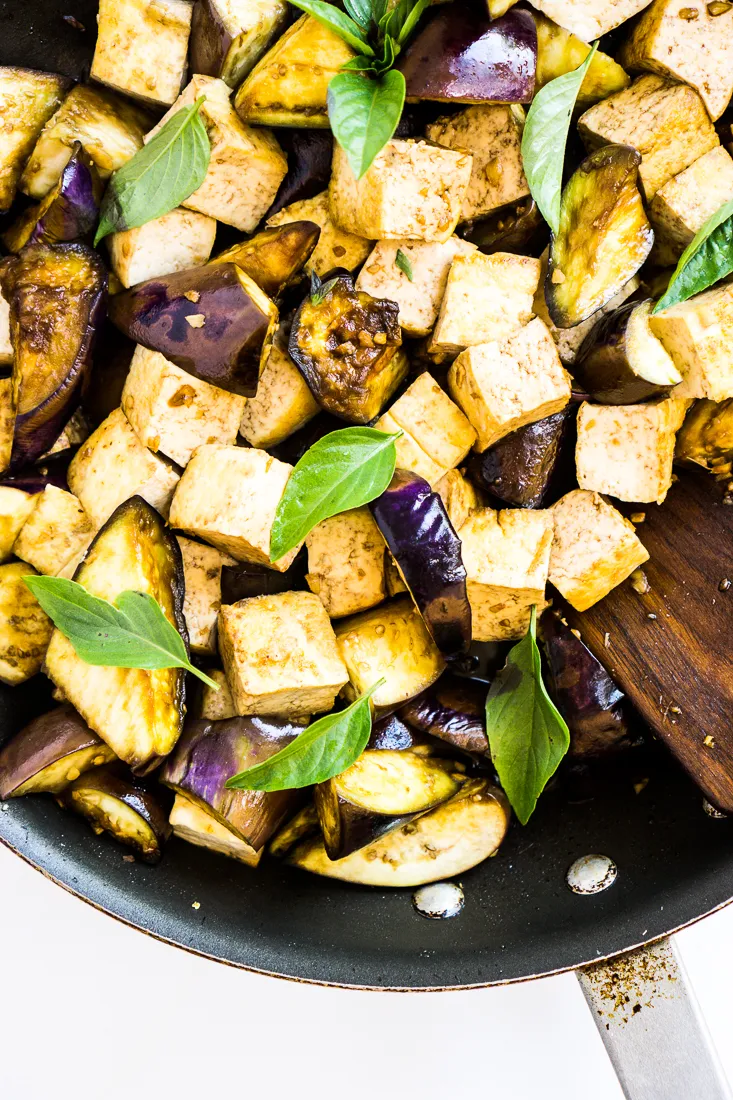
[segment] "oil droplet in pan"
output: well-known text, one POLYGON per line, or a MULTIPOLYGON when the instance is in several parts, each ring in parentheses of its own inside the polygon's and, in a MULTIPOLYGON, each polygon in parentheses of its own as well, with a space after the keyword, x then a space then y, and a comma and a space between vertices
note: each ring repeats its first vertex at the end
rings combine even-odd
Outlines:
POLYGON ((612 885, 617 878, 617 866, 609 857, 597 854, 589 854, 578 859, 571 865, 567 873, 566 880, 569 887, 575 894, 588 895, 599 893, 612 885))
POLYGON ((464 894, 461 888, 455 884, 443 882, 425 885, 416 890, 413 895, 413 904, 419 914, 430 919, 444 919, 458 916, 464 905, 464 894))

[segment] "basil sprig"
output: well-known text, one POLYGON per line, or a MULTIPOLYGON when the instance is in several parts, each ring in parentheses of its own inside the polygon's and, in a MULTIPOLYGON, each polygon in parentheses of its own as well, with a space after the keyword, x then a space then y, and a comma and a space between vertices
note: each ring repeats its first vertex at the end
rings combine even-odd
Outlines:
POLYGON ((683 302, 714 285, 733 271, 733 199, 719 208, 698 232, 681 257, 666 291, 652 311, 656 313, 673 305, 683 302))
POLYGON ((113 603, 90 594, 82 585, 68 579, 46 576, 25 576, 24 581, 44 611, 70 643, 81 660, 90 665, 146 669, 182 668, 196 676, 210 687, 219 690, 219 685, 190 663, 183 638, 171 623, 156 600, 148 594, 130 590, 123 591, 113 603))
POLYGON ((370 698, 385 681, 381 679, 363 695, 343 711, 326 715, 310 725, 290 743, 267 760, 251 767, 229 779, 226 784, 227 788, 268 792, 302 788, 324 782, 349 768, 365 749, 371 733, 372 719, 370 698))
POLYGON ((110 233, 139 227, 177 208, 204 182, 209 166, 211 152, 210 141, 199 111, 206 97, 200 97, 195 103, 176 112, 152 139, 112 176, 102 202, 99 224, 94 242, 95 246, 110 233))
POLYGON ((398 248, 395 257, 395 264, 399 270, 403 272, 409 281, 413 283, 413 271, 411 263, 407 255, 402 249, 398 248))
POLYGON ((524 170, 532 195, 545 219, 556 236, 559 231, 563 172, 567 140, 573 110, 583 81, 597 49, 596 43, 583 63, 575 70, 553 79, 537 93, 527 115, 521 147, 524 170))
POLYGON ((395 440, 403 433, 388 434, 369 427, 350 427, 327 434, 311 447, 295 466, 277 508, 271 532, 270 560, 277 561, 300 543, 319 522, 342 512, 362 506, 377 498, 389 486, 396 464, 395 440))
POLYGON ((536 610, 533 606, 529 630, 524 638, 510 651, 504 668, 492 683, 486 703, 487 732, 492 760, 511 805, 521 824, 526 824, 535 809, 538 798, 568 750, 570 742, 568 727, 549 697, 542 680, 540 653, 536 641, 536 610))

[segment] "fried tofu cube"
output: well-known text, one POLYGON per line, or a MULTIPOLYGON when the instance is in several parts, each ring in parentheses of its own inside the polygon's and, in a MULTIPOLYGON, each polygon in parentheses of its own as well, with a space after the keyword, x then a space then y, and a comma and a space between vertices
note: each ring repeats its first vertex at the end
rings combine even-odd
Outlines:
POLYGON ((11 366, 13 359, 13 351, 10 334, 10 328, 9 305, 5 298, 0 293, 0 366, 11 366))
POLYGON ((529 626, 532 605, 536 605, 539 612, 544 606, 546 584, 548 577, 553 530, 553 516, 551 510, 509 509, 498 511, 485 507, 472 513, 460 529, 462 555, 467 574, 467 590, 472 612, 472 634, 475 641, 504 641, 518 639, 525 635, 529 626))
POLYGON ((332 215, 328 191, 324 191, 312 198, 295 202, 268 219, 266 226, 273 227, 300 220, 312 221, 320 227, 321 233, 316 247, 303 268, 307 274, 316 273, 320 278, 337 267, 352 271, 361 265, 369 254, 374 242, 342 229, 335 222, 332 215))
POLYGON ((659 73, 690 85, 698 91, 712 119, 716 120, 722 115, 733 94, 733 9, 707 0, 655 0, 635 25, 621 52, 620 61, 625 67, 659 73))
POLYGON ((53 623, 43 610, 24 582, 23 577, 36 574, 35 568, 23 562, 14 562, 0 566, 0 682, 10 685, 16 685, 24 682, 40 672, 53 630, 53 623))
POLYGON ((291 565, 300 547, 295 548, 276 562, 271 562, 269 556, 271 529, 277 507, 293 468, 259 449, 212 444, 199 447, 186 468, 175 493, 171 506, 170 525, 207 542, 239 561, 247 561, 268 566, 282 573, 291 565))
POLYGON ((172 104, 180 93, 186 73, 189 36, 191 31, 192 5, 186 0, 99 0, 97 41, 90 74, 91 78, 118 91, 156 106, 172 104))
POLYGON ((426 371, 418 377, 405 392, 375 424, 376 429, 389 433, 401 431, 405 433, 396 441, 397 467, 415 472, 434 486, 447 472, 460 464, 470 451, 476 440, 476 433, 464 414, 426 371))
POLYGON ((585 112, 578 121, 579 132, 587 147, 592 150, 611 143, 627 144, 636 148, 642 157, 638 178, 644 196, 649 203, 663 185, 721 142, 699 95, 693 88, 650 74, 638 78, 629 88, 598 103, 585 112))
POLYGON ((445 663, 410 596, 403 596, 336 624, 336 634, 340 651, 347 668, 350 682, 345 694, 352 699, 362 695, 384 677, 385 682, 372 695, 373 706, 381 708, 397 706, 423 691, 437 679, 445 668, 445 663))
POLYGON ((551 508, 554 519, 554 535, 550 559, 549 580, 566 600, 578 611, 583 611, 597 603, 649 558, 649 554, 639 539, 633 524, 596 492, 580 489, 567 493, 551 508))
POLYGON ((731 352, 733 337, 733 285, 723 284, 650 316, 650 326, 653 333, 661 342, 683 376, 683 382, 675 390, 675 396, 693 398, 706 398, 718 402, 733 397, 733 359, 731 352))
POLYGON ((534 6, 562 27, 576 35, 585 42, 591 42, 617 27, 628 20, 648 6, 651 0, 535 0, 534 6))
POLYGON ((308 561, 307 583, 312 592, 319 596, 330 618, 338 618, 366 610, 382 602, 386 597, 385 566, 386 548, 384 539, 368 507, 361 507, 332 517, 319 523, 307 537, 308 561))
POLYGON ((332 709, 336 696, 348 680, 348 672, 342 659, 328 615, 319 597, 309 592, 288 592, 275 595, 250 598, 222 607, 219 620, 219 645, 225 672, 237 714, 272 714, 295 718, 326 712, 332 709))
POLYGON ((73 494, 52 485, 47 485, 43 492, 35 497, 32 509, 15 542, 14 551, 16 556, 32 565, 42 574, 54 576, 83 548, 87 546, 95 528, 79 501, 73 494))
POLYGON ((15 405, 13 391, 12 378, 0 379, 0 472, 6 470, 10 463, 14 436, 15 420, 15 405))
POLYGON ((205 656, 215 655, 217 651, 216 640, 216 624, 221 605, 221 573, 224 564, 234 564, 234 560, 213 547, 179 536, 177 538, 183 561, 185 587, 184 612, 191 648, 194 653, 205 656))
POLYGON ((0 562, 4 562, 12 556, 14 543, 35 505, 36 496, 21 490, 7 486, 0 486, 0 562))
POLYGON ((0 66, 0 117, 2 121, 2 142, 0 146, 0 211, 8 211, 15 198, 18 184, 26 161, 34 147, 43 128, 61 104, 64 95, 72 82, 60 75, 7 66, 0 66))
POLYGON ((441 498, 448 514, 449 520, 457 533, 461 528, 473 511, 484 506, 483 494, 457 469, 452 469, 433 487, 441 498))
POLYGON ((701 228, 720 207, 733 199, 733 159, 724 147, 718 146, 701 157, 689 167, 669 181, 657 192, 649 207, 649 218, 655 231, 655 244, 663 244, 671 262, 676 262, 701 228))
POLYGON ((52 457, 77 448, 91 435, 92 428, 80 406, 73 414, 47 452, 42 456, 40 461, 45 461, 52 457))
POLYGON ((471 177, 464 199, 460 217, 461 222, 483 217, 504 206, 529 195, 529 188, 523 169, 521 146, 525 118, 523 108, 517 104, 481 104, 472 105, 453 115, 440 118, 426 129, 427 138, 443 146, 470 153, 473 158, 471 177))
POLYGON ((451 266, 437 322, 428 350, 429 354, 436 352, 457 355, 467 347, 492 342, 503 342, 528 323, 533 315, 533 300, 538 288, 541 266, 539 259, 498 252, 488 256, 476 251, 472 254, 456 256, 451 266))
POLYGON ((120 407, 108 416, 78 451, 69 465, 67 477, 70 490, 79 499, 96 530, 104 523, 119 505, 134 495, 140 495, 164 516, 168 515, 169 506, 180 475, 172 464, 149 451, 140 441, 120 407))
POLYGON ((171 117, 183 107, 189 107, 201 97, 206 97, 199 112, 211 144, 211 155, 208 172, 203 184, 182 204, 187 208, 204 214, 247 233, 253 231, 269 208, 287 171, 287 159, 274 136, 269 130, 244 125, 230 102, 230 90, 223 80, 196 74, 159 124, 144 138, 147 143, 171 117))
POLYGON ((476 251, 476 246, 454 235, 444 242, 427 242, 406 240, 378 241, 356 279, 356 289, 370 294, 376 298, 384 298, 397 302, 399 306, 399 323, 404 332, 411 336, 427 336, 436 323, 452 262, 458 256, 468 255, 476 251), (396 264, 396 257, 399 250, 407 260, 411 270, 411 278, 396 264))
POLYGON ((143 281, 204 264, 211 255, 216 234, 216 220, 182 206, 140 227, 112 234, 106 239, 112 268, 124 287, 128 288, 143 281))
POLYGON ((259 60, 287 22, 289 6, 282 0, 197 0, 194 4, 191 43, 191 71, 221 77, 230 88, 236 88, 259 60))
POLYGON ((567 404, 571 396, 571 379, 562 366, 556 347, 547 328, 539 318, 535 318, 504 344, 493 342, 468 348, 459 355, 449 370, 448 382, 451 395, 464 412, 477 433, 476 451, 483 451, 512 431, 558 412, 567 404))
POLYGON ((186 466, 196 448, 203 444, 221 443, 234 444, 246 403, 246 398, 223 390, 197 378, 173 364, 161 354, 137 345, 121 396, 121 407, 142 444, 153 452, 160 452, 181 466, 186 466))
POLYGON ((332 216, 341 228, 369 239, 398 239, 407 238, 425 241, 446 241, 453 233, 459 220, 471 174, 472 158, 469 154, 428 144, 423 141, 392 139, 378 154, 365 174, 357 182, 342 147, 335 142, 332 174, 329 188, 332 216))
POLYGON ((219 691, 215 690, 205 683, 201 683, 191 711, 193 717, 203 718, 213 721, 237 716, 225 673, 219 669, 207 670, 207 675, 219 685, 219 691))
POLYGON ((654 404, 615 406, 582 404, 578 413, 576 457, 577 479, 580 488, 612 496, 623 501, 662 504, 672 483, 672 468, 676 434, 681 426, 689 402, 683 399, 669 398, 654 404))
POLYGON ((280 325, 262 364, 256 396, 248 399, 244 408, 239 431, 252 447, 267 449, 280 443, 305 425, 320 411, 320 407, 313 396, 303 376, 291 358, 287 349, 288 327, 280 325))

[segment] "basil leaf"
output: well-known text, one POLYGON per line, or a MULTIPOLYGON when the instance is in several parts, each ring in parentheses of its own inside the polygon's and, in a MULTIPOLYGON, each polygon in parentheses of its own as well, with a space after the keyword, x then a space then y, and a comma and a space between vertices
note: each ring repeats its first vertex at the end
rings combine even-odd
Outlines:
POLYGON ((409 259, 402 249, 398 248, 395 257, 395 264, 406 276, 410 282, 413 282, 413 270, 409 259))
POLYGON ((293 5, 315 18, 358 52, 370 56, 374 56, 374 52, 366 40, 362 28, 349 15, 332 5, 321 0, 293 0, 293 5))
POLYGON ((377 61, 375 67, 376 71, 380 74, 389 70, 394 63, 396 56, 399 51, 399 47, 391 36, 388 33, 384 38, 382 45, 382 55, 377 61))
POLYGON ((531 193, 545 219, 556 236, 559 230, 562 184, 566 145, 573 110, 583 81, 597 49, 596 43, 580 67, 551 81, 537 93, 527 115, 521 147, 524 169, 531 193))
POLYGON ((392 137, 400 119, 405 97, 405 78, 398 70, 391 70, 378 80, 351 73, 340 73, 331 79, 328 89, 328 106, 329 120, 335 137, 344 150, 355 177, 359 179, 364 175, 377 155, 392 137))
POLYGON ((712 286, 733 271, 733 200, 724 204, 701 228, 682 256, 665 293, 653 309, 653 314, 686 300, 712 286))
POLYGON ((121 593, 114 604, 90 594, 82 585, 68 579, 46 576, 26 576, 24 581, 45 612, 69 641, 80 658, 89 665, 147 669, 183 668, 218 690, 216 683, 190 663, 183 638, 170 622, 156 600, 148 594, 129 590, 121 593))
POLYGON ((270 559, 275 562, 298 545, 319 522, 336 514, 365 505, 385 491, 392 478, 396 463, 395 441, 401 433, 387 434, 368 427, 350 427, 327 434, 310 448, 295 466, 277 508, 271 532, 270 559))
POLYGON ((183 108, 170 118, 157 134, 112 176, 102 202, 99 224, 94 242, 95 246, 110 233, 139 227, 177 208, 203 183, 209 168, 211 149, 207 131, 199 113, 205 97, 200 97, 192 106, 183 108))
POLYGON ((372 10, 370 0, 344 0, 344 6, 353 19, 366 31, 371 26, 372 10))
POLYGON ((397 42, 401 47, 407 39, 413 32, 419 20, 427 7, 431 4, 432 0, 418 0, 413 6, 411 10, 402 24, 397 37, 397 42))
POLYGON ((251 767, 229 779, 225 787, 232 789, 265 791, 269 792, 301 788, 324 782, 346 770, 363 752, 369 740, 372 724, 370 697, 385 681, 381 679, 363 695, 343 711, 326 715, 309 726, 289 744, 268 759, 251 767))
POLYGON ((341 65, 341 71, 346 71, 369 72, 377 73, 377 67, 378 63, 375 58, 370 58, 360 55, 341 65))
POLYGON ((371 0, 372 20, 379 26, 387 13, 388 5, 388 0, 371 0))
POLYGON ((538 797, 568 751, 570 741, 568 727, 550 699, 542 682, 540 653, 536 643, 536 610, 533 606, 529 630, 526 635, 510 652, 505 666, 491 685, 486 704, 487 731, 492 761, 509 800, 520 822, 525 825, 535 809, 538 797))
POLYGON ((337 276, 323 283, 317 273, 314 270, 311 274, 310 299, 313 305, 319 305, 338 281, 339 277, 337 276))

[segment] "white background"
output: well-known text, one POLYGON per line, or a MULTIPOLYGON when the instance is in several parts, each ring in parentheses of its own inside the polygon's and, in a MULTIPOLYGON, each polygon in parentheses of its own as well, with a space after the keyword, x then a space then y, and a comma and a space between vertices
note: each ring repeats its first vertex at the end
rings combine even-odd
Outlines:
MULTIPOLYGON (((7 1100, 219 1100, 223 1096, 248 1097, 261 1092, 273 1099, 315 1100, 338 1090, 349 1100, 390 1100, 402 1096, 431 1100, 483 1095, 513 1100, 623 1100, 575 978, 568 975, 507 987, 442 994, 386 994, 321 988, 254 975, 190 955, 130 929, 75 899, 0 845, 0 1097, 7 1100)), ((733 905, 680 934, 677 940, 729 1076, 733 1079, 733 905)))

